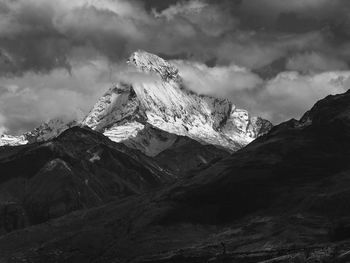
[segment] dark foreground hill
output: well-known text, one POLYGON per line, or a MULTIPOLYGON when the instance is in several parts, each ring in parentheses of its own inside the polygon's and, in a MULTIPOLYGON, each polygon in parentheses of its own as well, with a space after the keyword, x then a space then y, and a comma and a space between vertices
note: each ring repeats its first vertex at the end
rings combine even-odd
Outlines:
POLYGON ((114 199, 140 193, 159 186, 174 179, 173 174, 164 172, 162 168, 151 159, 136 151, 130 150, 124 146, 113 143, 103 135, 84 128, 75 127, 66 131, 56 139, 48 142, 10 148, 2 148, 0 152, 0 200, 1 216, 0 230, 5 231, 10 231, 27 225, 40 223, 82 208, 89 208, 103 204, 114 199))
POLYGON ((176 183, 146 194, 136 195, 95 208, 81 210, 43 224, 31 227, 5 235, 0 238, 0 262, 263 262, 323 262, 347 262, 350 247, 350 92, 340 95, 330 96, 319 102, 299 121, 292 120, 275 127, 266 135, 258 139, 243 149, 188 178, 181 179, 176 183))
POLYGON ((0 229, 2 233, 8 232, 34 224, 41 223, 76 210, 90 208, 104 204, 108 202, 135 194, 139 194, 175 181, 179 177, 185 175, 193 170, 200 169, 205 162, 209 163, 228 155, 227 152, 210 145, 203 145, 186 137, 178 137, 177 141, 168 149, 155 158, 149 157, 137 150, 131 149, 122 144, 114 143, 104 136, 87 128, 74 127, 67 130, 55 139, 46 142, 14 147, 4 147, 0 149, 0 229))

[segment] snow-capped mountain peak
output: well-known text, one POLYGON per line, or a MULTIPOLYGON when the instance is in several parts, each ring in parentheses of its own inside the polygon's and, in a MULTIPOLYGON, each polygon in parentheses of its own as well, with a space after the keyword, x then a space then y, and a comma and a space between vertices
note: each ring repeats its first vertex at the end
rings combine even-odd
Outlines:
POLYGON ((156 73, 165 81, 173 80, 176 81, 181 80, 179 75, 178 70, 175 66, 163 59, 156 55, 143 51, 139 50, 139 51, 133 53, 130 57, 127 63, 136 67, 139 71, 147 73, 156 73))
POLYGON ((114 125, 118 121, 125 119, 131 119, 136 117, 136 112, 139 106, 139 102, 135 100, 136 95, 131 86, 131 85, 123 83, 119 83, 107 91, 98 101, 83 122, 83 124, 95 130, 102 131, 114 125))
MULTIPOLYGON (((83 125, 102 133, 114 141, 123 143, 130 147, 140 150, 150 156, 155 156, 172 146, 179 136, 187 137, 201 143, 214 145, 232 152, 243 147, 259 136, 269 131, 272 126, 270 122, 257 117, 252 117, 247 111, 237 108, 229 100, 200 95, 186 89, 176 67, 169 62, 155 55, 143 51, 139 51, 132 54, 129 59, 128 64, 144 74, 157 74, 161 78, 152 78, 148 81, 140 81, 132 83, 122 82, 118 83, 108 90, 98 101, 87 116, 81 121, 65 121, 58 119, 54 119, 23 135, 23 140, 16 140, 22 145, 25 141, 32 142, 45 141, 53 138, 72 126, 83 125)), ((4 144, 12 140, 6 139, 4 144)))
POLYGON ((128 63, 143 73, 155 73, 160 75, 160 80, 132 83, 120 83, 113 87, 103 95, 83 122, 83 124, 103 133, 114 141, 126 143, 150 155, 156 155, 169 147, 170 138, 152 138, 147 130, 151 127, 172 135, 185 136, 205 144, 212 144, 233 151, 241 148, 263 133, 267 132, 271 127, 270 122, 257 118, 252 118, 248 112, 237 108, 228 100, 198 95, 184 88, 176 67, 158 56, 142 51, 138 51, 131 55, 128 63))

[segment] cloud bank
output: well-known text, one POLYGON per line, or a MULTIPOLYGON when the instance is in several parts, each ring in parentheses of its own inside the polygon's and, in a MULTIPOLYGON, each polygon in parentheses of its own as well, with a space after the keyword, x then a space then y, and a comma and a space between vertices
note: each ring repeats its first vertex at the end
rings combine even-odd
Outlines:
POLYGON ((103 60, 96 60, 86 64, 73 64, 71 72, 61 69, 54 70, 47 74, 37 74, 30 72, 18 77, 13 77, 9 78, 5 77, 0 77, 0 126, 3 133, 6 129, 9 133, 15 134, 19 134, 32 129, 43 122, 53 118, 62 118, 68 120, 79 118, 83 114, 89 111, 90 108, 96 101, 112 84, 113 80, 112 71, 118 70, 118 68, 111 69, 109 65, 103 60))
POLYGON ((0 0, 0 127, 1 131, 16 133, 33 128, 44 120, 58 116, 73 116, 77 108, 87 112, 97 97, 104 92, 116 77, 127 57, 135 50, 141 49, 175 60, 189 88, 199 93, 229 98, 240 107, 252 110, 255 114, 270 118, 275 123, 300 115, 319 99, 329 94, 341 92, 347 89, 347 72, 350 60, 350 2, 346 0, 171 0, 61 0, 54 1, 39 0, 0 0))
POLYGON ((253 69, 265 66, 282 57, 288 57, 311 50, 330 57, 335 56, 346 64, 349 57, 349 48, 345 48, 348 16, 344 13, 349 4, 339 0, 327 0, 309 1, 293 0, 283 4, 279 1, 268 0, 218 1, 193 0, 189 1, 179 1, 159 11, 154 7, 150 10, 146 10, 146 1, 106 0, 59 0, 55 1, 35 0, 0 0, 0 50, 8 56, 9 64, 0 63, 2 73, 23 73, 24 71, 47 72, 60 67, 70 69, 72 59, 88 59, 97 55, 104 55, 108 60, 116 62, 126 57, 135 50, 143 49, 154 53, 193 59, 205 62, 210 60, 222 65, 236 64, 253 69), (290 30, 276 27, 291 24, 297 26, 297 20, 316 19, 311 28, 307 28, 304 23, 297 29, 290 30), (257 21, 259 28, 248 22, 257 21))
POLYGON ((277 124, 291 118, 299 118, 308 110, 312 107, 315 102, 331 94, 337 94, 345 92, 350 85, 350 71, 334 71, 304 75, 294 71, 285 72, 281 73, 274 78, 268 81, 264 81, 257 75, 246 69, 235 66, 221 67, 214 67, 210 68, 203 64, 178 61, 176 63, 187 88, 201 94, 209 95, 229 99, 239 107, 249 110, 252 114, 266 118, 277 124))

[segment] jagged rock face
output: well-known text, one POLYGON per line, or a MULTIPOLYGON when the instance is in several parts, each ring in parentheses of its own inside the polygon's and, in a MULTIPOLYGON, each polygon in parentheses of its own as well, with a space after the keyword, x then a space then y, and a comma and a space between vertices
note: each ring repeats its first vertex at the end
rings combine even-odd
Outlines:
POLYGON ((153 54, 142 51, 140 51, 132 54, 128 61, 128 64, 134 65, 143 72, 150 73, 156 73, 165 81, 171 81, 169 80, 177 81, 181 81, 181 78, 179 77, 178 70, 175 66, 169 63, 163 59, 153 54))
POLYGON ((99 100, 88 115, 83 122, 83 124, 95 130, 99 131, 103 131, 115 125, 117 121, 124 120, 130 120, 137 119, 138 116, 139 102, 136 97, 135 93, 131 86, 123 83, 122 83, 112 88, 105 93, 99 100))
POLYGON ((155 55, 140 51, 133 54, 129 60, 129 64, 135 66, 141 73, 152 75, 152 81, 129 83, 119 83, 102 96, 83 122, 83 124, 103 133, 116 142, 128 142, 148 155, 155 156, 171 145, 172 138, 162 140, 150 139, 146 134, 145 127, 150 126, 173 135, 189 137, 201 143, 215 145, 231 151, 236 151, 249 143, 262 134, 266 133, 272 126, 269 122, 259 118, 251 117, 247 111, 238 109, 229 101, 206 96, 201 96, 186 90, 175 66, 155 55), (149 148, 138 145, 140 141, 146 142, 149 148))

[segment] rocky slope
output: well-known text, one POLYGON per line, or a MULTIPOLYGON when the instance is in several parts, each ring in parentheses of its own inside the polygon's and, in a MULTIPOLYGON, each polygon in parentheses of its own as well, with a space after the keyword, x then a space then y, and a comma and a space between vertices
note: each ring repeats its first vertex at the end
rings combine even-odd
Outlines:
POLYGON ((40 223, 56 217, 61 216, 78 209, 82 209, 104 204, 112 200, 135 194, 141 193, 172 181, 176 177, 153 160, 137 151, 131 150, 124 146, 112 142, 101 134, 83 128, 75 127, 65 131, 56 139, 41 143, 37 143, 21 146, 1 149, 0 154, 0 233, 17 229, 28 225, 40 223))
POLYGON ((71 214, 46 224, 9 234, 0 238, 0 259, 4 262, 20 262, 25 260, 33 262, 51 261, 56 262, 249 262, 348 262, 350 247, 349 207, 350 185, 350 92, 340 95, 330 96, 319 102, 300 120, 291 120, 275 127, 266 135, 259 138, 243 149, 188 178, 183 179, 171 185, 150 193, 116 202, 97 208, 71 214))
POLYGON ((141 51, 133 53, 129 60, 129 64, 145 75, 141 81, 136 80, 132 83, 119 83, 103 95, 82 123, 103 133, 111 139, 117 142, 124 142, 128 145, 138 149, 150 156, 155 156, 168 148, 174 143, 176 136, 184 136, 195 140, 203 144, 212 144, 231 151, 236 151, 249 143, 259 136, 269 131, 272 126, 268 121, 255 117, 251 117, 247 111, 238 109, 229 101, 205 96, 200 96, 189 91, 184 86, 182 80, 178 73, 178 69, 170 63, 155 55, 141 51), (155 129, 169 133, 171 135, 160 138, 152 133, 155 129))

